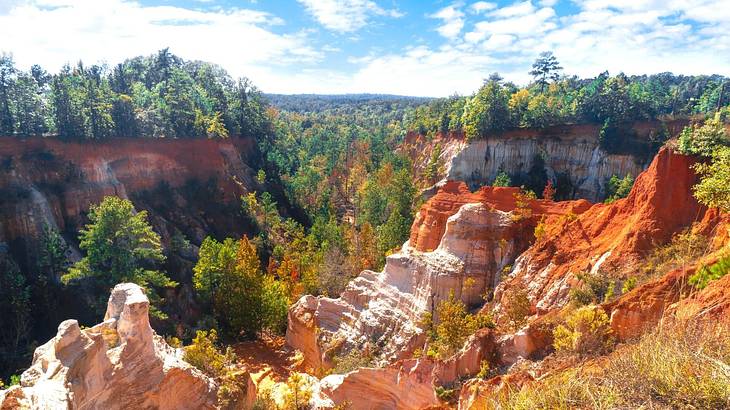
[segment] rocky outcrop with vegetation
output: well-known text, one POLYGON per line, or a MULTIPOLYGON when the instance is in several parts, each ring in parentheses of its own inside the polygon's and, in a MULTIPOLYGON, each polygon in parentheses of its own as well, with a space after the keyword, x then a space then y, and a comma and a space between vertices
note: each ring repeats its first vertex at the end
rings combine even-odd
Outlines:
POLYGON ((32 409, 91 408, 119 409, 136 408, 177 409, 216 409, 217 383, 181 359, 181 352, 169 346, 164 339, 155 334, 149 323, 149 301, 140 286, 126 283, 115 286, 110 296, 104 321, 90 328, 81 329, 77 320, 66 320, 59 325, 57 336, 35 350, 32 366, 21 375, 21 384, 0 392, 0 409, 32 409))

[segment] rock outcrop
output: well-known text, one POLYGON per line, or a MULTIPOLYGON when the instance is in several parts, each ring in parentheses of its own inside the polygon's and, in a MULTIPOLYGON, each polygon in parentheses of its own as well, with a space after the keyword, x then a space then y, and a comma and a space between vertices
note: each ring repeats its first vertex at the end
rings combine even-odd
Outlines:
POLYGON ((22 374, 21 385, 0 392, 0 408, 59 409, 93 408, 98 409, 215 409, 217 384, 180 358, 180 352, 172 348, 150 328, 148 313, 149 301, 139 286, 127 283, 117 285, 111 293, 104 321, 83 331, 76 320, 68 320, 60 323, 57 336, 35 350, 31 367, 22 374))

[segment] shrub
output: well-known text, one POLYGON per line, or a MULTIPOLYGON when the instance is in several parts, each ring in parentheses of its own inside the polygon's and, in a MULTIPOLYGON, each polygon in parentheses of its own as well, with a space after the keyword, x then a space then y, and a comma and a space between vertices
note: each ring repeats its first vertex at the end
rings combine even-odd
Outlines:
POLYGON ((678 142, 678 148, 681 153, 699 155, 709 157, 721 146, 726 146, 730 145, 730 140, 726 132, 725 127, 721 119, 720 113, 718 113, 711 119, 706 120, 703 125, 694 124, 691 126, 685 127, 680 135, 678 142))
POLYGON ((619 199, 627 197, 630 192, 633 185, 634 181, 633 177, 629 173, 622 179, 615 175, 613 175, 609 180, 606 187, 606 198, 605 203, 611 203, 619 199))
POLYGON ((519 286, 509 291, 505 297, 504 306, 504 310, 512 325, 516 329, 523 327, 531 313, 531 303, 528 297, 528 293, 524 286, 519 286))
POLYGON ((699 163, 694 166, 701 178, 699 183, 693 187, 693 192, 698 201, 709 207, 717 207, 726 212, 730 212, 730 148, 726 147, 722 147, 712 151, 712 159, 710 163, 699 163))
POLYGON ((183 359, 210 377, 215 379, 219 383, 218 396, 218 406, 223 409, 236 408, 246 396, 247 385, 246 372, 235 367, 236 356, 229 346, 223 354, 216 346, 217 340, 217 332, 213 329, 208 332, 198 330, 192 344, 184 348, 183 359))
POLYGON ((312 394, 312 384, 310 379, 306 375, 296 372, 291 374, 287 381, 287 391, 284 397, 285 409, 290 410, 303 410, 310 409, 309 401, 311 400, 312 394))
POLYGON ((710 266, 704 266, 697 270, 698 271, 689 278, 689 283, 699 289, 703 289, 711 282, 724 276, 730 272, 730 255, 729 255, 722 258, 712 265, 710 266))
POLYGON ((580 306, 603 302, 605 300, 610 288, 611 284, 607 279, 597 274, 586 273, 576 275, 581 282, 579 287, 570 290, 569 297, 574 303, 580 306))
POLYGON ((584 306, 571 313, 566 320, 566 324, 557 326, 554 332, 554 347, 559 352, 564 352, 573 353, 581 355, 600 354, 608 350, 613 344, 609 322, 609 318, 601 308, 594 306, 584 306))
POLYGON ((209 332, 205 331, 197 331, 192 344, 184 348, 183 359, 209 376, 215 378, 224 375, 226 368, 235 362, 235 355, 229 347, 225 353, 221 353, 216 346, 218 338, 216 330, 212 328, 209 332))
POLYGON ((453 388, 449 388, 442 386, 436 386, 434 389, 438 398, 443 401, 449 403, 455 403, 458 397, 457 392, 458 394, 458 389, 453 388))
POLYGON ((635 288, 637 283, 637 279, 636 277, 632 277, 630 278, 629 278, 623 283, 622 288, 622 294, 628 293, 629 292, 635 288))
POLYGON ((501 170, 497 175, 492 185, 495 187, 509 187, 511 184, 511 180, 509 176, 505 171, 501 170))
POLYGON ((675 234, 669 244, 655 248, 653 252, 646 258, 646 261, 642 267, 642 274, 650 278, 662 276, 670 271, 690 264, 705 253, 708 247, 708 241, 705 236, 693 233, 691 228, 682 232, 675 234))
POLYGON ((334 357, 333 361, 335 365, 333 369, 333 373, 338 374, 344 374, 362 367, 372 367, 374 360, 374 356, 370 348, 366 348, 362 350, 358 349, 350 349, 346 354, 337 356, 334 357))
POLYGON ((440 302, 437 307, 438 324, 434 325, 431 313, 425 313, 418 325, 427 333, 430 343, 429 348, 426 353, 428 357, 444 359, 462 347, 467 338, 481 328, 494 328, 495 324, 491 316, 482 313, 474 314, 468 313, 465 304, 455 298, 452 290, 448 299, 440 302))

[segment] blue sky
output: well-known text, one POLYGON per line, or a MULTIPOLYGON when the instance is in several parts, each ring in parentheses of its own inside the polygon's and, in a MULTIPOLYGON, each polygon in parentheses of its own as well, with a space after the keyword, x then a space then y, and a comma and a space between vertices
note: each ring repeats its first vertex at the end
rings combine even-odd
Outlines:
POLYGON ((730 75, 730 0, 537 0, 515 1, 317 0, 235 1, 227 0, 0 0, 0 51, 12 53, 18 65, 25 68, 37 62, 53 72, 69 61, 115 64, 130 56, 150 54, 165 46, 186 59, 199 59, 220 64, 234 76, 248 76, 265 92, 290 93, 345 93, 364 92, 432 96, 472 93, 491 72, 498 71, 507 79, 524 85, 529 79, 530 64, 541 51, 553 50, 569 75, 593 76, 607 69, 612 73, 648 74, 666 71, 689 74, 714 73, 730 75))

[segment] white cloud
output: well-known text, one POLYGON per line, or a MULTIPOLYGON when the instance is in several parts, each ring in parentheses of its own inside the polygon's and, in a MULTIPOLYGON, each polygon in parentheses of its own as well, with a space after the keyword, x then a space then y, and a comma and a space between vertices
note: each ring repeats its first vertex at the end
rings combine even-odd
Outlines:
POLYGON ((203 11, 170 6, 143 6, 136 2, 123 0, 41 0, 20 2, 0 16, 0 50, 12 52, 18 64, 23 68, 37 63, 52 71, 58 70, 66 62, 74 63, 82 58, 87 64, 102 61, 114 64, 132 56, 150 54, 165 47, 184 58, 215 62, 228 69, 232 75, 247 75, 263 88, 278 82, 271 75, 273 68, 294 64, 313 64, 322 58, 323 52, 311 47, 306 31, 280 35, 271 31, 273 25, 283 25, 283 20, 269 14, 253 10, 237 9, 222 11, 203 11))
POLYGON ((372 0, 296 0, 304 5, 308 12, 314 16, 318 22, 328 29, 334 31, 342 33, 353 32, 358 30, 368 24, 371 15, 394 17, 394 18, 401 17, 402 13, 394 9, 388 10, 384 9, 379 6, 372 0))
POLYGON ((429 16, 429 17, 442 20, 443 24, 437 28, 439 34, 447 38, 452 39, 458 36, 464 26, 464 13, 460 10, 459 10, 457 5, 450 5, 429 16))
POLYGON ((497 4, 492 2, 480 1, 474 3, 470 6, 470 10, 475 13, 482 13, 482 12, 491 10, 497 8, 497 4))
MULTIPOLYGON (((439 18, 437 30, 443 37, 434 43, 421 42, 400 49, 388 48, 389 44, 373 44, 359 53, 343 54, 350 49, 347 38, 378 16, 398 16, 399 12, 384 9, 372 0, 323 1, 306 8, 324 27, 343 34, 331 45, 315 46, 316 30, 291 31, 279 17, 262 12, 243 9, 218 9, 206 11, 166 6, 144 6, 130 0, 7 0, 0 0, 0 51, 11 51, 22 66, 38 63, 53 71, 68 61, 72 63, 80 58, 89 63, 103 59, 112 64, 131 56, 150 53, 167 46, 182 57, 219 63, 234 75, 246 75, 267 92, 298 93, 376 92, 434 96, 473 92, 490 72, 498 71, 508 80, 523 84, 530 80, 527 72, 540 51, 553 50, 568 75, 594 76, 605 70, 615 73, 648 74, 666 71, 687 74, 730 73, 730 36, 726 28, 730 20, 730 8, 726 7, 727 0, 573 0, 577 10, 569 15, 558 16, 553 8, 554 0, 519 1, 500 7, 491 2, 460 2, 455 6, 444 6, 421 20, 424 26, 435 23, 427 17, 439 18), (343 53, 341 64, 329 64, 328 53, 343 53)), ((393 30, 418 30, 404 25, 393 30)))

